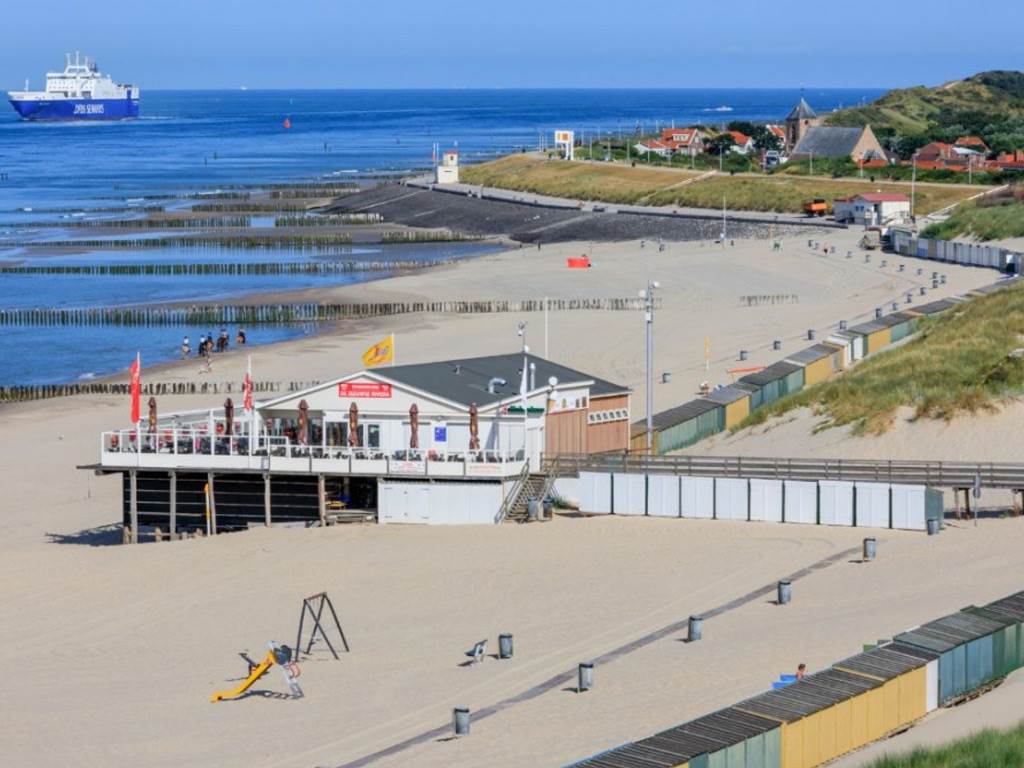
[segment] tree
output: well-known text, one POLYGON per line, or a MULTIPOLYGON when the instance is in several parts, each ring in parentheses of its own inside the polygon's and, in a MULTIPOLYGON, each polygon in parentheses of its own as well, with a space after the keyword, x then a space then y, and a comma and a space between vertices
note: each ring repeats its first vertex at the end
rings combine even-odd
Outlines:
POLYGON ((763 126, 758 126, 749 121, 731 121, 727 126, 729 131, 736 131, 745 135, 753 137, 759 129, 763 129, 763 126))
POLYGON ((734 138, 729 133, 722 133, 712 138, 705 143, 705 147, 707 152, 714 155, 721 155, 729 151, 736 143, 734 138))
POLYGON ((749 135, 752 137, 755 149, 760 151, 779 150, 783 148, 783 140, 764 126, 755 126, 754 131, 749 135))

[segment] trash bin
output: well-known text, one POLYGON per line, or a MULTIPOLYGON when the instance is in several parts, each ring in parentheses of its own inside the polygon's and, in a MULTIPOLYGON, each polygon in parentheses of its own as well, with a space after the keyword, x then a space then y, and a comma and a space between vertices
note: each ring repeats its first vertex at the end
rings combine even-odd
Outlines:
POLYGON ((690 616, 688 624, 688 642, 692 642, 700 640, 702 637, 702 617, 698 616, 690 616))
POLYGON ((549 497, 544 499, 542 507, 543 511, 543 519, 548 520, 554 519, 553 518, 554 500, 549 497))
POLYGON ((863 541, 863 561, 869 561, 874 560, 876 556, 876 551, 877 543, 875 538, 865 538, 863 541))
POLYGON ((470 734, 470 710, 467 708, 455 708, 453 712, 454 726, 455 735, 458 736, 470 734))
POLYGON ((779 581, 777 587, 777 603, 780 605, 788 604, 791 600, 791 581, 779 581))
POLYGON ((499 659, 505 659, 512 658, 513 654, 513 635, 508 633, 499 635, 499 659))
POLYGON ((578 692, 582 692, 590 690, 593 685, 593 663, 580 663, 578 669, 578 692))
POLYGON ((529 499, 527 506, 527 518, 530 523, 538 520, 541 513, 541 503, 539 499, 529 499))

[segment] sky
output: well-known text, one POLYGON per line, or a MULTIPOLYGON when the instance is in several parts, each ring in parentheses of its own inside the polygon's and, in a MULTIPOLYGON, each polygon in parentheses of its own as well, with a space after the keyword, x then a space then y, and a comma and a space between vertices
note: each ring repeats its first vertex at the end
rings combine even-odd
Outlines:
POLYGON ((817 3, 762 0, 643 2, 599 0, 378 0, 374 2, 345 0, 75 0, 53 3, 6 0, 2 15, 7 34, 0 49, 0 89, 20 88, 27 76, 34 87, 41 87, 45 71, 62 68, 64 52, 80 50, 98 60, 104 72, 143 88, 360 88, 689 87, 693 88, 890 87, 937 84, 989 69, 1024 69, 1024 46, 1014 31, 1024 27, 1023 0, 987 0, 977 13, 953 0, 821 0, 817 3))

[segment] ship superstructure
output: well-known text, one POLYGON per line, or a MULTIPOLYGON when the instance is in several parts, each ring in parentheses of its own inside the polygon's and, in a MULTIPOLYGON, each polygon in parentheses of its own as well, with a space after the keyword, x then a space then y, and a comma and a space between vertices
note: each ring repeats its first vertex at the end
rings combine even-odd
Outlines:
POLYGON ((47 72, 45 91, 30 91, 26 80, 25 90, 8 92, 9 101, 22 118, 28 120, 117 120, 137 117, 139 113, 139 90, 135 85, 115 83, 109 76, 101 74, 95 61, 76 52, 73 58, 70 53, 66 55, 66 65, 62 72, 47 72))

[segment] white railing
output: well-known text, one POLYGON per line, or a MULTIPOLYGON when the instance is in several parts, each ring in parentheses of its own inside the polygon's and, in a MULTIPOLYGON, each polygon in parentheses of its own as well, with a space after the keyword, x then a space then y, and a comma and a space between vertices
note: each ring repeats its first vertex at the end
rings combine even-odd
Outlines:
POLYGON ((109 431, 101 434, 101 464, 112 467, 221 469, 225 468, 302 471, 313 473, 447 477, 507 477, 517 475, 524 466, 523 452, 492 450, 464 451, 445 451, 414 449, 387 451, 374 447, 301 444, 282 436, 257 435, 253 440, 247 435, 210 434, 203 428, 173 428, 149 432, 130 429, 109 431))

